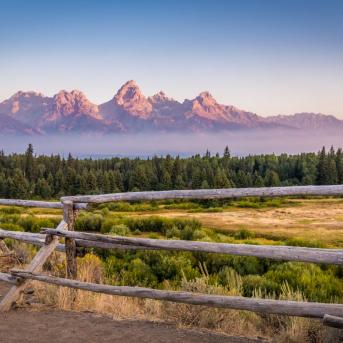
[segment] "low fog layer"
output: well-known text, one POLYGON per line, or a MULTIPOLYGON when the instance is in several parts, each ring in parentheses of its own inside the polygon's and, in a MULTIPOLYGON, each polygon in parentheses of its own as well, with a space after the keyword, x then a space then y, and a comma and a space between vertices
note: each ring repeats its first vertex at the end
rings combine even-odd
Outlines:
POLYGON ((233 155, 240 155, 274 153, 279 154, 284 152, 292 154, 302 152, 317 152, 323 145, 328 146, 343 147, 343 132, 325 132, 316 131, 306 132, 300 131, 251 131, 208 133, 176 134, 121 134, 108 136, 96 135, 15 136, 0 136, 0 146, 6 153, 19 152, 24 152, 28 144, 32 143, 37 154, 60 154, 66 156, 69 152, 78 157, 90 157, 97 158, 113 156, 145 157, 154 155, 167 154, 187 156, 197 153, 203 154, 208 149, 211 153, 222 152, 227 144, 233 155))

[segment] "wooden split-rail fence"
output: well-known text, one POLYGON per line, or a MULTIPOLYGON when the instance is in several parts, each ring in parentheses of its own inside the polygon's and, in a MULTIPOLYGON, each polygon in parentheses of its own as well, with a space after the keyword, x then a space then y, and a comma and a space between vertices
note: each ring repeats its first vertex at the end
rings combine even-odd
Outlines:
POLYGON ((115 236, 78 232, 74 232, 74 223, 78 211, 86 209, 91 204, 120 201, 155 200, 172 199, 208 199, 254 197, 307 196, 343 196, 343 185, 331 186, 304 186, 282 187, 244 188, 197 190, 182 190, 118 193, 112 194, 62 197, 60 202, 51 202, 24 200, 0 199, 0 205, 11 205, 18 206, 63 209, 63 219, 56 229, 42 229, 41 234, 9 231, 0 229, 0 247, 8 253, 8 249, 2 240, 8 238, 39 246, 40 250, 23 270, 13 269, 8 273, 0 273, 0 280, 14 285, 0 302, 0 311, 8 311, 18 299, 30 279, 66 287, 113 295, 154 299, 189 304, 232 309, 252 311, 262 313, 305 317, 322 319, 324 324, 332 327, 343 328, 343 304, 304 302, 203 294, 187 292, 160 290, 139 287, 115 286, 77 281, 77 257, 79 248, 125 249, 140 250, 168 250, 228 254, 282 260, 327 264, 343 265, 343 249, 328 249, 262 245, 232 244, 177 240, 163 240, 115 236), (66 253, 66 278, 53 277, 41 272, 43 265, 55 249, 66 253), (59 241, 60 237, 65 237, 64 244, 59 241))

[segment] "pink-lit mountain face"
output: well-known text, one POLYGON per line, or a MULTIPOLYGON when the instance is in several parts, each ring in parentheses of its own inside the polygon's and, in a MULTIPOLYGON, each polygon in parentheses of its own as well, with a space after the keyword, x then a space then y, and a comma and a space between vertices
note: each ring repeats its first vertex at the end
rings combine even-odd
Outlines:
POLYGON ((19 123, 17 132, 20 133, 24 127, 27 132, 38 132, 42 133, 53 132, 81 131, 98 130, 105 130, 106 126, 98 110, 98 106, 91 103, 82 92, 76 91, 69 92, 61 91, 51 98, 43 96, 42 94, 33 92, 18 92, 11 97, 0 104, 0 115, 1 121, 6 117, 10 118, 14 121, 12 126, 15 133, 15 123, 19 123))
POLYGON ((0 103, 0 133, 7 134, 36 134, 72 132, 82 133, 87 132, 113 133, 138 132, 192 132, 266 128, 311 129, 343 129, 343 121, 331 116, 321 114, 303 113, 286 116, 275 116, 267 118, 230 106, 219 104, 209 92, 203 92, 193 99, 179 102, 169 97, 162 91, 150 97, 144 96, 136 83, 131 80, 123 85, 110 101, 100 105, 92 104, 81 91, 74 90, 70 92, 62 90, 51 98, 35 92, 18 92, 8 99, 0 103))

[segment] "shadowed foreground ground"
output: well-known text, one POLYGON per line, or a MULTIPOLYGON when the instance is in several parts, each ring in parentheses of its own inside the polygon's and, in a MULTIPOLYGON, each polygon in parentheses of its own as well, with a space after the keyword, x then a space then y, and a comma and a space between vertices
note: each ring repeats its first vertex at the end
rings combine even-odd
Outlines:
MULTIPOLYGON (((27 343, 64 342, 72 343, 81 342, 109 342, 132 343, 182 343, 207 343, 211 342, 222 343, 254 343, 259 341, 213 334, 191 330, 178 329, 171 325, 142 321, 117 321, 90 313, 65 312, 44 307, 40 310, 35 310, 28 308, 18 308, 4 314, 0 314, 0 343, 19 343, 23 342, 27 343)), ((8 285, 0 284, 0 297, 5 294, 8 285)))
POLYGON ((48 342, 118 342, 137 343, 160 342, 166 343, 170 342, 201 343, 215 342, 220 343, 249 343, 254 341, 241 338, 233 338, 226 336, 204 333, 188 330, 181 330, 169 325, 142 321, 115 321, 89 313, 84 313, 66 312, 55 310, 32 311, 27 309, 17 309, 5 314, 0 314, 0 342, 8 343, 21 342, 35 342, 39 343, 48 342))

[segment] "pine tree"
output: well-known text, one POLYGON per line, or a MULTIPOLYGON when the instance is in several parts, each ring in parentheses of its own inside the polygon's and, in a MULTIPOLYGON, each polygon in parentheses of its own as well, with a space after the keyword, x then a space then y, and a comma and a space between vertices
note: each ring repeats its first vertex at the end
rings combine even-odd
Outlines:
POLYGON ((215 174, 214 184, 215 188, 226 188, 230 187, 230 183, 225 173, 222 169, 217 169, 217 170, 215 174))
POLYGON ((68 194, 70 195, 77 194, 76 181, 76 172, 71 166, 67 167, 67 171, 65 177, 65 189, 67 193, 68 194))
POLYGON ((32 182, 34 179, 34 158, 33 153, 34 155, 33 145, 31 144, 29 144, 27 149, 25 153, 25 177, 29 180, 27 181, 32 182))
POLYGON ((327 182, 327 172, 328 170, 326 152, 324 145, 318 157, 317 176, 317 184, 321 185, 325 185, 327 182))
POLYGON ((271 187, 281 186, 280 185, 280 181, 279 176, 276 172, 272 170, 268 170, 266 174, 264 182, 266 186, 271 187))
POLYGON ((327 178, 326 183, 329 184, 337 184, 338 180, 337 168, 336 163, 336 157, 334 148, 332 146, 328 155, 327 159, 327 178))
POLYGON ((27 180, 24 176, 21 170, 17 169, 16 170, 13 178, 13 182, 10 186, 9 192, 11 197, 13 198, 24 199, 28 198, 30 196, 29 191, 30 188, 27 180))
POLYGON ((135 166, 130 176, 129 181, 129 190, 134 190, 132 189, 144 191, 142 190, 147 190, 148 181, 146 176, 145 171, 143 166, 139 164, 135 166))
POLYGON ((185 183, 181 175, 178 175, 175 181, 175 183, 173 187, 175 189, 185 189, 185 183))
POLYGON ((256 187, 263 187, 264 185, 264 180, 262 176, 257 173, 257 171, 255 171, 253 179, 253 186, 256 187))
POLYGON ((230 158, 231 156, 230 150, 229 149, 227 145, 224 150, 224 152, 223 157, 226 158, 230 158))
POLYGON ((0 174, 0 195, 1 197, 5 197, 6 195, 6 185, 5 178, 3 174, 0 174))
POLYGON ((58 170, 54 176, 53 192, 55 196, 57 196, 65 194, 68 192, 68 187, 63 173, 61 169, 58 169, 58 170))
POLYGON ((102 188, 102 192, 105 193, 111 193, 111 186, 109 174, 108 172, 105 172, 103 175, 102 188))
POLYGON ((201 185, 201 189, 209 189, 209 186, 207 181, 205 180, 204 180, 201 185))
POLYGON ((343 152, 341 148, 337 150, 336 155, 336 161, 337 177, 337 181, 339 184, 343 184, 343 152))
POLYGON ((168 190, 172 188, 172 182, 171 177, 168 171, 164 169, 162 172, 160 185, 158 190, 168 190))
POLYGON ((94 172, 95 171, 91 171, 87 173, 86 181, 87 193, 91 194, 95 194, 98 193, 97 180, 96 176, 94 172))
POLYGON ((35 187, 35 194, 44 199, 49 199, 51 196, 51 190, 50 186, 46 180, 44 179, 39 179, 36 184, 35 187))
POLYGON ((174 188, 176 188, 177 182, 177 181, 181 175, 181 164, 179 156, 177 156, 174 161, 172 169, 171 178, 172 184, 174 188))

